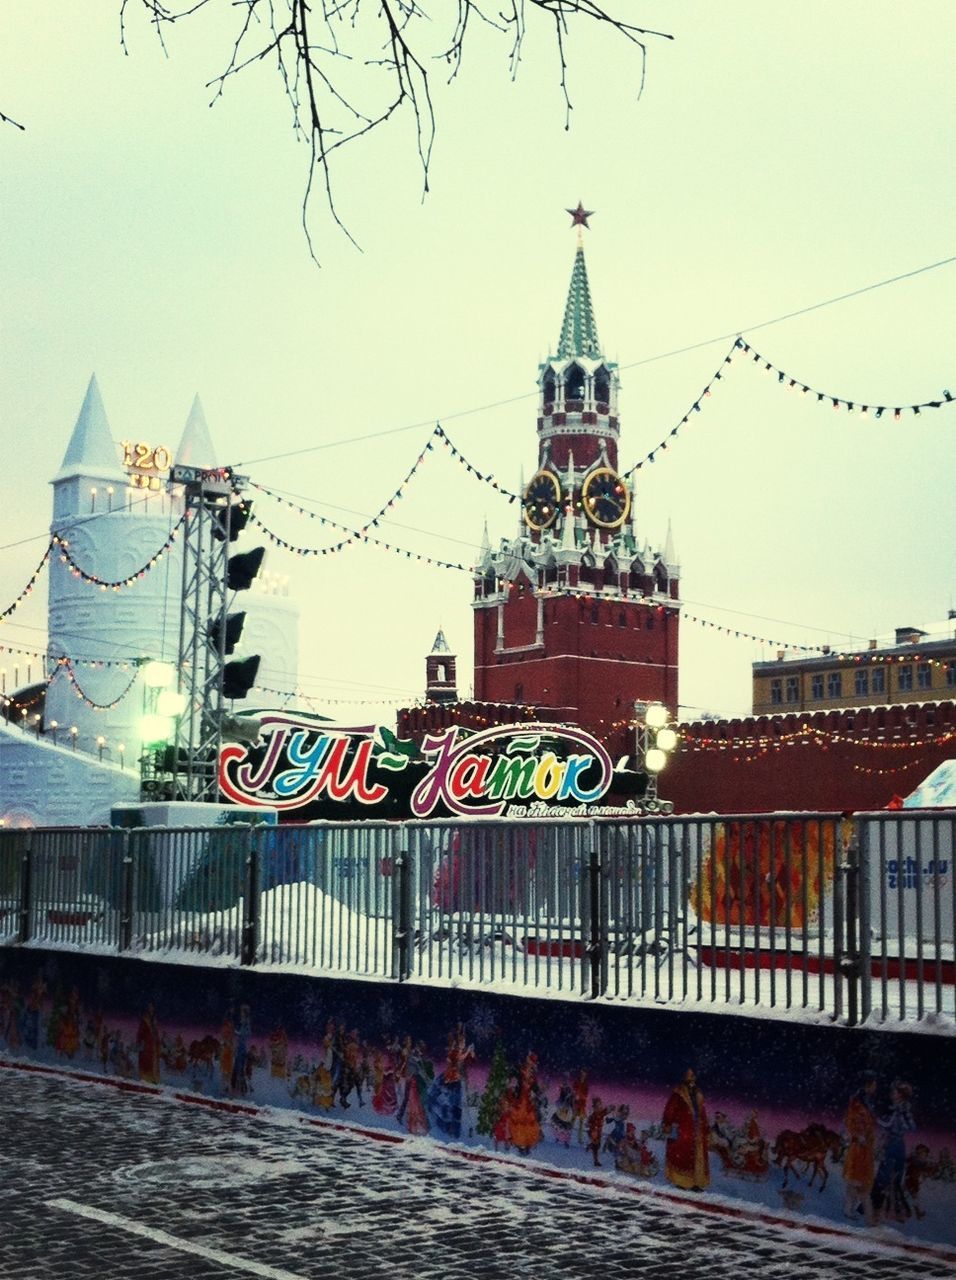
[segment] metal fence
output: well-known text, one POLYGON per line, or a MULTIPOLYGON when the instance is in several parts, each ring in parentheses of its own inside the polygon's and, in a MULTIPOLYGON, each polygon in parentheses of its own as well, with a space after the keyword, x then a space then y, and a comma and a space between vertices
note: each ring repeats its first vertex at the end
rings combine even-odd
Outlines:
POLYGON ((70 829, 0 832, 0 942, 126 952, 161 958, 221 957, 238 964, 280 966, 289 970, 467 984, 637 1002, 683 1002, 806 1011, 849 1023, 956 1016, 954 813, 946 811, 863 815, 806 814, 700 818, 670 817, 507 822, 361 823, 132 830, 70 829))

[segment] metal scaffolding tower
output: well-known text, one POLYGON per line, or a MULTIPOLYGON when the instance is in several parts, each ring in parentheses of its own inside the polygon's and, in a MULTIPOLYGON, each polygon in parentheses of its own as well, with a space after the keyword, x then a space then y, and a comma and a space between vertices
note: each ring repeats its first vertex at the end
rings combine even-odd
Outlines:
POLYGON ((177 669, 180 691, 186 704, 177 722, 176 737, 166 765, 172 780, 171 799, 180 801, 213 802, 218 800, 218 762, 220 749, 226 638, 227 580, 233 494, 237 491, 237 478, 227 471, 177 466, 171 469, 170 482, 183 485, 186 515, 183 544, 182 601, 177 669))

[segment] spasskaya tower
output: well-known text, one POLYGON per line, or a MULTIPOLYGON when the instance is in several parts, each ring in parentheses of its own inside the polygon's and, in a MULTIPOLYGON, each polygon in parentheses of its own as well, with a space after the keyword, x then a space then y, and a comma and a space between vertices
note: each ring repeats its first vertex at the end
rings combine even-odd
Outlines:
POLYGON ((676 718, 678 695, 679 570, 669 526, 663 549, 654 549, 640 531, 634 477, 619 470, 618 367, 605 358, 597 334, 581 234, 592 214, 580 205, 570 212, 579 235, 557 352, 538 368, 537 467, 522 496, 522 512, 518 534, 491 547, 486 530, 475 571, 474 594, 475 700, 553 708, 613 746, 628 750, 634 701, 662 701, 676 718))

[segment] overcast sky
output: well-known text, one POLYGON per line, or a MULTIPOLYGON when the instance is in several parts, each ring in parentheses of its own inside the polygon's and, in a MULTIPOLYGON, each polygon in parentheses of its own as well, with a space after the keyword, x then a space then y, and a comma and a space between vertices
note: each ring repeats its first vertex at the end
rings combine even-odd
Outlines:
MULTIPOLYGON (((114 436, 174 445, 198 390, 221 458, 352 527, 382 507, 422 449, 436 419, 475 466, 513 489, 534 470, 536 364, 556 346, 574 251, 567 205, 597 210, 584 237, 598 330, 607 355, 621 363, 622 462, 629 467, 670 432, 723 358, 726 339, 671 357, 667 353, 739 331, 797 380, 858 403, 908 405, 956 392, 956 263, 759 330, 752 326, 955 255, 956 5, 948 0, 905 6, 878 0, 786 4, 630 1, 635 17, 676 37, 649 43, 645 93, 637 100, 640 61, 623 43, 578 26, 569 41, 572 128, 566 133, 552 42, 533 14, 518 80, 509 79, 506 42, 480 30, 455 85, 435 88, 439 117, 429 195, 423 203, 408 119, 351 150, 336 169, 339 211, 363 249, 357 252, 315 201, 312 224, 321 270, 311 264, 299 217, 308 161, 272 67, 252 67, 210 111, 205 83, 225 65, 238 9, 224 4, 175 28, 166 58, 145 23, 131 13, 126 58, 119 45, 118 0, 6 1, 0 10, 0 109, 28 127, 0 126, 0 422, 6 462, 1 479, 0 609, 16 596, 42 552, 50 515, 50 488, 92 371, 97 373, 114 436), (291 459, 256 459, 316 447, 291 459)), ((672 519, 687 613, 773 640, 759 645, 684 621, 680 699, 686 714, 750 710, 750 663, 786 644, 856 643, 900 625, 941 619, 954 604, 956 407, 876 421, 780 388, 776 378, 741 359, 663 455, 639 472, 639 525, 659 546, 672 519)), ((270 551, 270 568, 289 573, 302 606, 302 687, 347 718, 346 699, 408 700, 423 690, 425 656, 440 625, 459 656, 460 692, 469 692, 472 655, 471 578, 360 545, 331 558, 301 559, 270 551)), ((437 449, 392 510, 380 536, 406 550, 471 564, 487 518, 492 540, 517 528, 517 509, 437 449)), ((319 547, 342 537, 261 500, 257 512, 287 540, 319 547)), ((45 586, 0 632, 7 643, 44 644, 45 586)))

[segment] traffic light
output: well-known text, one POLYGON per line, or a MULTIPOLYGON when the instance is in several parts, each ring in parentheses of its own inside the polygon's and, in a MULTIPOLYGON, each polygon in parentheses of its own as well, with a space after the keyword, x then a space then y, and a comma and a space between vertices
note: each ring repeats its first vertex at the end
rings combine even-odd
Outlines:
POLYGON ((248 552, 238 554, 229 558, 227 569, 227 586, 230 591, 248 590, 259 572, 265 555, 265 547, 257 547, 248 552))
POLYGON ((251 515, 252 509, 252 502, 238 502, 212 508, 212 536, 219 541, 227 541, 227 522, 228 524, 228 541, 235 541, 246 526, 251 515))
MULTIPOLYGON (((245 611, 227 615, 225 619, 225 642, 222 651, 227 655, 232 654, 239 642, 246 617, 245 611)), ((221 619, 217 618, 210 623, 208 631, 209 640, 213 647, 219 651, 223 631, 221 619)))
POLYGON ((234 661, 225 665, 223 669, 223 697, 231 700, 245 698, 255 682, 260 662, 260 655, 254 655, 245 659, 234 661))

